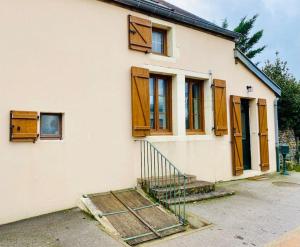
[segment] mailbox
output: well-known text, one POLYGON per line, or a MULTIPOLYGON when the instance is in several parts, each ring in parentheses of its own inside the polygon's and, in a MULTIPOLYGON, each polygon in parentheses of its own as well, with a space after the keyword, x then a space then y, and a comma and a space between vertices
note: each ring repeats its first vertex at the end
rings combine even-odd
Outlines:
POLYGON ((289 152, 289 146, 287 144, 284 144, 280 145, 280 151, 282 155, 287 155, 289 152))

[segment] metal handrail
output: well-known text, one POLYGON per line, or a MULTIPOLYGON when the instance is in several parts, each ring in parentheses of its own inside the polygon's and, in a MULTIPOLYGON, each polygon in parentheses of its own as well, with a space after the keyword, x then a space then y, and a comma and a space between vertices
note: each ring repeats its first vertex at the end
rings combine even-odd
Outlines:
POLYGON ((178 217, 181 224, 185 224, 186 222, 185 206, 186 200, 186 185, 188 177, 184 174, 164 155, 156 148, 153 144, 146 140, 134 140, 140 142, 140 146, 141 170, 141 178, 140 182, 141 186, 147 193, 156 198, 158 202, 166 207, 172 211, 178 217), (172 207, 170 206, 172 203, 172 207))
POLYGON ((173 168, 182 176, 186 178, 188 177, 184 174, 174 165, 173 164, 168 158, 164 155, 150 142, 146 140, 142 140, 147 143, 155 150, 165 159, 166 159, 167 163, 168 161, 172 167, 173 168))

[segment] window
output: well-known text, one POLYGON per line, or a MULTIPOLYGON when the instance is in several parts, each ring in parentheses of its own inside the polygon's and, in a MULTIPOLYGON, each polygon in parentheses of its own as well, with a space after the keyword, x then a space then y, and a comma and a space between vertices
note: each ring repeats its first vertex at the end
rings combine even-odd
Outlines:
POLYGON ((150 75, 149 85, 150 99, 150 123, 151 133, 158 134, 171 134, 171 81, 172 81, 171 77, 164 76, 158 75, 150 75))
POLYGON ((167 55, 167 30, 156 28, 153 27, 152 30, 152 52, 157 54, 166 55, 167 55))
POLYGON ((203 85, 203 81, 196 80, 190 79, 186 79, 185 88, 185 108, 186 108, 185 112, 186 129, 188 134, 204 134, 204 98, 203 85))
POLYGON ((62 114, 60 113, 41 113, 40 116, 40 135, 41 139, 62 139, 62 114))

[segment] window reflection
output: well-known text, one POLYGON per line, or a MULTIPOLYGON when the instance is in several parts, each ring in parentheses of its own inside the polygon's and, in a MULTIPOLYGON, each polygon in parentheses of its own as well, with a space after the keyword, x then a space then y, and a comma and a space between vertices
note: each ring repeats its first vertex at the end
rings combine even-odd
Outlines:
POLYGON ((152 33, 152 51, 156 53, 163 54, 164 52, 164 34, 162 32, 154 31, 152 33))
POLYGON ((166 85, 167 83, 165 79, 158 79, 158 93, 159 111, 159 128, 162 129, 166 129, 167 127, 166 114, 166 110, 167 106, 166 99, 167 95, 166 94, 166 85))
POLYGON ((151 77, 149 81, 150 93, 150 121, 151 129, 157 130, 168 130, 169 128, 169 116, 170 112, 169 107, 169 97, 168 93, 169 89, 169 78, 162 76, 151 75, 151 77))
POLYGON ((185 114, 186 128, 189 129, 190 127, 190 123, 189 116, 190 118, 189 111, 189 84, 187 83, 185 83, 185 114))
POLYGON ((201 96, 202 88, 202 82, 197 80, 187 79, 185 85, 185 115, 186 129, 189 130, 194 131, 198 131, 203 130, 202 115, 203 110, 202 101, 202 94, 201 96))
POLYGON ((150 99, 150 126, 153 130, 154 126, 154 122, 155 114, 154 115, 155 109, 155 104, 154 106, 155 102, 154 91, 155 90, 154 86, 155 82, 154 78, 150 78, 149 83, 150 99))
POLYGON ((200 102, 200 87, 198 83, 193 83, 192 85, 192 89, 193 105, 192 110, 193 108, 193 115, 194 129, 196 130, 200 129, 200 118, 199 114, 200 102))

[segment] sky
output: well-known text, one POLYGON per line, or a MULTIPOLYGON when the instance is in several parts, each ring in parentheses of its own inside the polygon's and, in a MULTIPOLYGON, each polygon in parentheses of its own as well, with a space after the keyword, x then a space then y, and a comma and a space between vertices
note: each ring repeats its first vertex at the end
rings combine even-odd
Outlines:
POLYGON ((256 31, 264 29, 264 34, 259 45, 267 45, 267 47, 262 54, 256 56, 253 61, 256 62, 260 62, 259 67, 263 66, 266 60, 271 60, 272 62, 275 58, 275 53, 278 51, 281 58, 287 62, 291 73, 300 81, 300 1, 298 0, 166 0, 169 2, 216 24, 221 25, 224 19, 227 18, 229 25, 229 29, 236 27, 242 17, 245 16, 251 17, 256 14, 260 14, 256 23, 255 28, 256 31))

